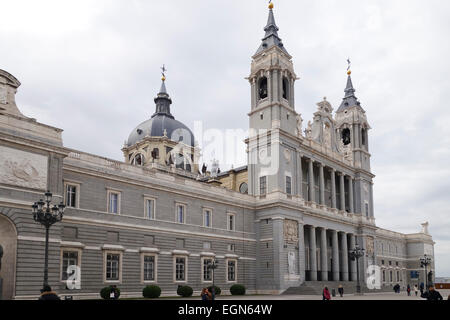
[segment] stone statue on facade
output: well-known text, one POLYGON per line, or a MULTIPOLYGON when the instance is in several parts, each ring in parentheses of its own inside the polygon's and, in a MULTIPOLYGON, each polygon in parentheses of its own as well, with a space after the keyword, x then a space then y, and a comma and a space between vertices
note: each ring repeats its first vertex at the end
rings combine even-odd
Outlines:
POLYGON ((430 223, 426 222, 421 224, 422 228, 422 233, 427 234, 429 234, 428 228, 429 224, 430 223))
POLYGON ((302 135, 302 126, 303 120, 300 114, 299 113, 296 117, 297 124, 296 125, 296 133, 298 137, 301 137, 302 135))
POLYGON ((288 271, 290 275, 296 274, 295 273, 295 252, 291 251, 288 254, 288 271))
POLYGON ((312 125, 311 121, 308 121, 307 128, 305 130, 305 134, 306 138, 311 139, 312 137, 312 125))

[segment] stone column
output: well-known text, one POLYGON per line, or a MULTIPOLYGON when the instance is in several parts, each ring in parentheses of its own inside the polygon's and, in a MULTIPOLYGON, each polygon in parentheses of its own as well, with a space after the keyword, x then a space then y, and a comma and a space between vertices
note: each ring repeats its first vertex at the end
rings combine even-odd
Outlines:
POLYGON ((340 179, 340 192, 341 208, 339 208, 343 211, 345 211, 345 180, 344 175, 343 173, 339 173, 340 179))
POLYGON ((300 153, 301 152, 297 152, 297 194, 299 197, 303 197, 302 187, 303 188, 302 182, 303 178, 302 163, 302 157, 300 153))
POLYGON ((314 177, 313 164, 313 160, 311 159, 308 160, 309 176, 309 201, 314 202, 315 202, 315 192, 314 177))
POLYGON ((272 101, 278 101, 282 100, 280 98, 279 80, 278 69, 277 71, 276 69, 272 71, 273 87, 273 97, 272 101))
POLYGON ((339 255, 338 240, 338 236, 337 231, 333 230, 332 231, 332 265, 333 281, 339 281, 340 277, 339 276, 340 272, 339 267, 339 255))
POLYGON ((320 203, 321 205, 325 205, 325 192, 324 171, 324 166, 321 162, 319 168, 319 178, 320 190, 320 203))
POLYGON ((320 249, 321 255, 321 280, 324 281, 328 281, 328 270, 327 245, 326 230, 325 228, 321 228, 321 245, 320 249))
POLYGON ((349 209, 351 213, 354 213, 354 207, 353 190, 353 177, 349 176, 348 180, 349 194, 349 209))
MULTIPOLYGON (((356 265, 356 260, 350 260, 350 279, 351 281, 355 281, 357 280, 356 265)), ((354 234, 350 234, 350 250, 353 250, 355 247, 356 243, 354 234)))
POLYGON ((334 168, 332 168, 331 171, 331 183, 332 201, 332 208, 336 208, 336 189, 335 172, 336 172, 334 168))
POLYGON ((273 267, 275 286, 281 286, 284 280, 284 274, 285 270, 282 266, 284 247, 284 220, 280 218, 277 218, 272 220, 273 232, 273 239, 272 243, 273 247, 273 258, 274 260, 273 267))
POLYGON ((299 244, 298 249, 299 247, 298 255, 299 259, 298 260, 299 264, 299 268, 300 282, 304 282, 305 280, 305 246, 304 231, 304 227, 303 223, 299 222, 298 223, 298 230, 299 244))
POLYGON ((310 265, 311 277, 311 281, 316 281, 317 279, 317 269, 316 248, 316 229, 313 225, 312 227, 311 225, 309 234, 310 258, 310 265))
POLYGON ((273 81, 272 77, 272 73, 271 71, 267 71, 266 74, 268 89, 268 101, 272 102, 273 101, 272 82, 273 81))
POLYGON ((255 108, 257 99, 256 91, 256 80, 257 79, 253 78, 251 80, 251 109, 253 110, 255 108))
POLYGON ((348 255, 347 238, 347 234, 344 232, 342 232, 341 235, 341 249, 342 257, 341 255, 342 271, 342 281, 348 281, 349 277, 348 276, 348 255))

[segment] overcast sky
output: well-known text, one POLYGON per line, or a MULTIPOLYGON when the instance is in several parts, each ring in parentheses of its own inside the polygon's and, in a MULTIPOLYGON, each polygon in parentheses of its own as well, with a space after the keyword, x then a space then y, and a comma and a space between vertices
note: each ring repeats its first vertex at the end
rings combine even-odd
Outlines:
MULTIPOLYGON (((160 86, 160 66, 164 63, 168 69, 166 85, 173 101, 172 114, 193 129, 194 121, 202 120, 204 129, 247 129, 250 104, 249 84, 244 78, 249 75, 251 58, 260 44, 267 18, 267 0, 195 1, 104 0, 48 1, 0 0, 0 67, 17 77, 22 84, 17 95, 18 106, 25 115, 63 129, 64 146, 123 161, 121 149, 131 131, 154 112, 154 98, 160 86)), ((403 232, 419 232, 421 222, 428 221, 435 242, 437 276, 450 276, 450 58, 450 2, 429 0, 301 1, 277 0, 275 4, 274 13, 285 47, 292 56, 295 70, 301 79, 295 84, 296 110, 301 113, 306 123, 316 110, 316 103, 326 96, 336 110, 339 105, 346 82, 346 58, 351 57, 353 83, 372 128, 369 139, 373 171, 376 175, 374 190, 376 223, 381 227, 403 232)), ((245 164, 246 155, 242 142, 234 166, 245 164)), ((208 160, 213 156, 210 148, 204 157, 208 160)))

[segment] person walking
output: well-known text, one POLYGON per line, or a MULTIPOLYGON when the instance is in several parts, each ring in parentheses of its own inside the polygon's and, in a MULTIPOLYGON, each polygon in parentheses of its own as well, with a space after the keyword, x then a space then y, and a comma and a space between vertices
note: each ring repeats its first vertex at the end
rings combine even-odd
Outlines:
POLYGON ((426 299, 429 301, 438 301, 443 300, 443 298, 440 293, 436 290, 435 291, 434 286, 430 285, 428 291, 421 294, 421 297, 426 299))
POLYGON ((420 290, 422 296, 424 292, 424 284, 422 281, 420 284, 420 290))
POLYGON ((407 286, 407 293, 409 297, 411 294, 411 288, 409 284, 407 286))
POLYGON ((343 298, 344 291, 343 286, 340 284, 338 287, 338 292, 341 298, 342 296, 343 298))
POLYGON ((323 300, 331 300, 330 292, 329 291, 327 287, 325 287, 323 291, 323 300))
POLYGON ((46 285, 41 290, 41 294, 39 300, 61 300, 58 295, 54 292, 52 290, 50 286, 46 285))
POLYGON ((416 297, 418 295, 418 291, 419 291, 417 284, 415 285, 414 286, 414 290, 416 297))

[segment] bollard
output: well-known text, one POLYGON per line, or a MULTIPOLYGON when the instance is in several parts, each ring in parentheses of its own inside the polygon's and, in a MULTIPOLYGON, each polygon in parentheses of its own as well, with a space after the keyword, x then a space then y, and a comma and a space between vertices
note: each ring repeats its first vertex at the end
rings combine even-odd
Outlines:
POLYGON ((332 296, 335 297, 336 296, 336 292, 334 288, 332 290, 332 296))

